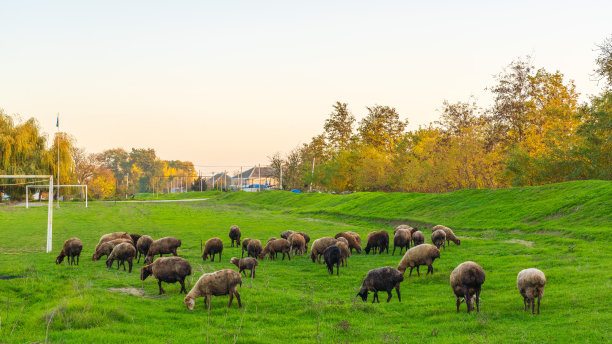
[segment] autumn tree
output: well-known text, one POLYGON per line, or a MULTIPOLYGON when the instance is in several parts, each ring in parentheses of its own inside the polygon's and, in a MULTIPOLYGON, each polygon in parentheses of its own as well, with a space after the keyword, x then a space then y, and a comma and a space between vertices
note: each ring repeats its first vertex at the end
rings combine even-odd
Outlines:
POLYGON ((599 54, 595 62, 596 62, 595 77, 599 80, 606 80, 608 87, 612 87, 612 35, 606 39, 599 45, 597 47, 599 54))
POLYGON ((324 128, 325 135, 331 151, 336 152, 348 149, 353 138, 353 127, 356 120, 354 116, 348 111, 346 103, 336 102, 333 107, 333 111, 325 121, 324 128))
POLYGON ((359 123, 358 131, 361 140, 366 145, 389 152, 393 151, 396 143, 400 140, 408 123, 401 120, 395 108, 377 105, 372 107, 367 107, 368 113, 359 123))

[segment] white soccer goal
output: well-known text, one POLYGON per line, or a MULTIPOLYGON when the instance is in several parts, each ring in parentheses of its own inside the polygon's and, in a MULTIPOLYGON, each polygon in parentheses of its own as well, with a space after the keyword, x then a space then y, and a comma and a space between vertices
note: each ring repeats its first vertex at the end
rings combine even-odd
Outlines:
POLYGON ((52 251, 52 229, 53 207, 53 176, 49 175, 0 175, 0 179, 49 179, 49 183, 48 185, 49 189, 48 212, 47 231, 47 235, 46 252, 48 253, 52 251))
MULTIPOLYGON (((29 188, 45 188, 50 186, 48 185, 26 185, 26 208, 29 208, 29 188)), ((86 209, 88 207, 87 192, 87 185, 54 185, 53 187, 61 188, 62 187, 80 187, 84 188, 85 192, 85 205, 86 209)))

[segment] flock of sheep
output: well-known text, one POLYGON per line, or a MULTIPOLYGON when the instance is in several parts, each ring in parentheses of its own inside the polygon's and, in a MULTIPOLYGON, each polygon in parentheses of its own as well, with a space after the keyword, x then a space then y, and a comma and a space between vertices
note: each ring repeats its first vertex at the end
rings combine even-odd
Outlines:
MULTIPOLYGON (((182 284, 180 293, 185 292, 184 302, 188 309, 193 310, 196 298, 204 297, 204 306, 210 308, 211 296, 229 295, 229 308, 235 295, 240 308, 241 300, 237 288, 242 282, 242 276, 248 269, 250 278, 254 278, 259 259, 276 259, 278 254, 282 254, 282 258, 308 253, 309 236, 305 232, 285 231, 277 238, 270 238, 264 246, 259 239, 246 238, 241 242, 242 234, 238 226, 231 226, 229 234, 232 247, 241 245, 242 253, 241 258, 231 257, 230 262, 238 268, 238 273, 230 268, 202 275, 189 292, 185 289, 184 279, 192 273, 189 261, 177 256, 177 248, 181 246, 181 240, 169 236, 154 241, 150 236, 117 232, 103 235, 96 247, 92 259, 98 260, 107 255, 106 266, 110 269, 116 260, 118 269, 127 262, 131 273, 134 258, 139 261, 144 256, 145 265, 141 270, 141 281, 152 275, 158 280, 159 294, 164 293, 161 282, 182 284), (164 254, 173 254, 169 257, 163 257, 164 254)), ((427 274, 433 274, 433 261, 440 256, 440 247, 445 248, 451 241, 460 246, 460 241, 449 227, 438 225, 433 227, 431 238, 433 245, 425 244, 424 234, 416 228, 400 224, 394 231, 394 246, 392 255, 398 247, 401 253, 406 250, 397 268, 389 267, 376 268, 368 272, 357 295, 365 302, 369 292, 373 292, 373 302, 379 302, 378 291, 386 291, 388 295, 387 303, 392 297, 392 289, 396 290, 400 302, 400 284, 404 279, 404 272, 410 267, 409 278, 415 267, 420 277, 419 266, 427 266, 427 274)), ((348 260, 354 249, 358 253, 362 252, 361 236, 354 232, 342 232, 332 237, 324 237, 314 240, 310 249, 310 259, 321 264, 322 256, 329 272, 333 275, 334 265, 338 275, 340 266, 348 265, 348 260)), ((481 266, 471 261, 466 261, 457 266, 450 275, 450 285, 456 297, 457 313, 462 302, 466 303, 468 313, 475 308, 479 312, 481 288, 485 281, 485 272, 481 266)), ((517 277, 517 286, 524 301, 524 311, 530 308, 534 315, 536 299, 538 315, 546 281, 544 273, 537 268, 521 270, 517 277)), ((389 234, 385 229, 367 234, 365 253, 381 254, 389 251, 389 234)), ((83 245, 79 238, 71 238, 65 242, 56 260, 59 265, 66 256, 70 265, 78 264, 83 245)), ((205 262, 209 257, 213 263, 217 254, 220 262, 223 249, 221 238, 210 238, 204 245, 202 258, 205 262)))

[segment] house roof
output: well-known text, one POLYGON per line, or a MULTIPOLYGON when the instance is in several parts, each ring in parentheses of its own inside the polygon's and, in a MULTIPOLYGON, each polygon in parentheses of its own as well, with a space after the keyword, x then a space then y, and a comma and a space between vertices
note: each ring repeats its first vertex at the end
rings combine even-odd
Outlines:
POLYGON ((247 170, 242 173, 237 175, 233 177, 235 179, 242 178, 240 179, 259 178, 259 174, 261 169, 261 177, 264 178, 275 178, 276 176, 276 172, 274 168, 266 166, 267 167, 254 167, 247 170))

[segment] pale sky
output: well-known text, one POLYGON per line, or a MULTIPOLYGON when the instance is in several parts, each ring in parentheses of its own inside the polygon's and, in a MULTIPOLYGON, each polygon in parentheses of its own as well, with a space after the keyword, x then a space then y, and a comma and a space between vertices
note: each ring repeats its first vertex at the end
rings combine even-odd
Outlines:
POLYGON ((193 161, 202 171, 216 169, 204 167, 264 164, 275 151, 286 152, 320 133, 335 101, 346 102, 359 120, 366 114, 365 107, 376 104, 394 106, 413 129, 437 119, 443 100, 464 101, 474 94, 484 106, 491 101, 485 87, 493 85, 493 76, 518 57, 532 54, 535 66, 563 72, 567 78, 574 80, 583 100, 601 89, 591 78, 597 45, 612 33, 612 1, 509 1, 419 2, 397 1, 277 1, 1 1, 0 6, 0 107, 10 114, 37 118, 45 132, 54 133, 56 113, 60 113, 60 129, 73 135, 88 152, 99 152, 108 148, 153 147, 161 158, 193 161))

